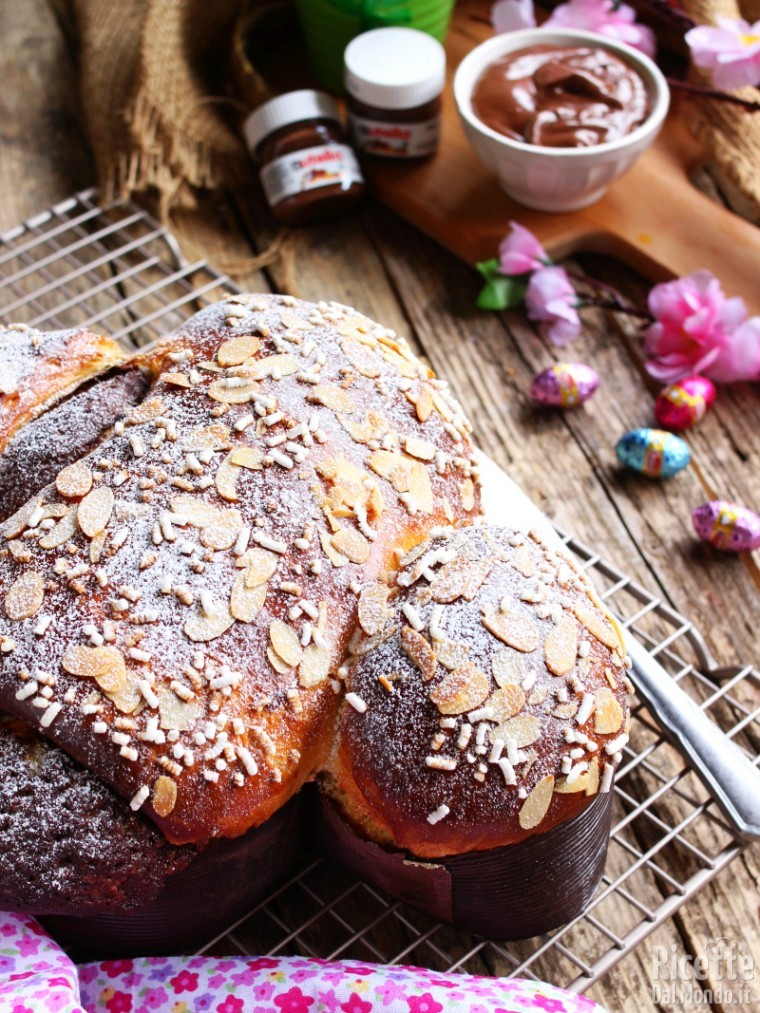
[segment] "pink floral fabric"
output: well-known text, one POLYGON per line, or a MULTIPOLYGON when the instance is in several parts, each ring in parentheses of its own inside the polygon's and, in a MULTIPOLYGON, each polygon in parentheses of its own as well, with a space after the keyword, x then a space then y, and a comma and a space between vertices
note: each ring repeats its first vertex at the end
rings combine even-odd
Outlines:
POLYGON ((270 958, 169 957, 113 960, 76 966, 31 917, 0 913, 0 1008, 7 1013, 605 1013, 591 1000, 539 982, 440 973, 420 968, 364 964, 354 961, 331 962, 301 957, 270 958))

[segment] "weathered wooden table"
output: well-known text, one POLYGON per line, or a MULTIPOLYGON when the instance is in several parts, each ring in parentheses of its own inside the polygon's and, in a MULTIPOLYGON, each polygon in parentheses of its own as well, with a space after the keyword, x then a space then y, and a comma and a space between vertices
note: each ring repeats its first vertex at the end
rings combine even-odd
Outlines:
MULTIPOLYGON (((653 388, 642 369, 641 342, 635 329, 590 313, 572 356, 593 363, 603 376, 600 391, 586 409, 562 415, 536 411, 526 395, 532 373, 552 362, 552 349, 517 315, 492 315, 474 309, 479 280, 470 270, 399 219, 368 200, 358 214, 334 224, 286 235, 281 256, 266 271, 243 274, 238 281, 247 288, 289 291, 306 298, 332 298, 352 304, 408 336, 440 374, 448 378, 473 419, 480 444, 560 524, 691 619, 702 630, 713 654, 725 665, 759 659, 760 573, 758 556, 724 557, 695 542, 690 527, 691 507, 717 495, 760 507, 760 388, 742 384, 722 391, 714 411, 689 437, 695 463, 675 481, 660 485, 618 472, 613 446, 618 434, 650 419, 653 388)), ((5 0, 0 6, 0 231, 95 180, 80 120, 75 67, 65 22, 55 0, 5 0)), ((760 849, 753 847, 608 975, 590 994, 613 1011, 642 1012, 661 1008, 653 999, 653 946, 674 947, 677 955, 701 955, 719 936, 743 940, 745 950, 760 964, 760 849)), ((195 251, 224 268, 265 248, 276 234, 251 185, 250 190, 212 196, 194 224, 195 251)), ((619 264, 590 259, 582 266, 640 301, 647 284, 619 264)))

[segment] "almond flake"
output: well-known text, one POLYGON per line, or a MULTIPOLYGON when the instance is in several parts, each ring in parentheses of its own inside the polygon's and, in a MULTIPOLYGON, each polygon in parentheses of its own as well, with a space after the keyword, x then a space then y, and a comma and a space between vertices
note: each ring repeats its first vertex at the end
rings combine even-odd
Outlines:
POLYGON ((226 367, 240 365, 258 352, 260 345, 258 337, 251 335, 244 335, 227 340, 220 346, 217 353, 217 360, 220 366, 226 367))
POLYGON ((215 401, 226 404, 247 404, 259 390, 259 384, 254 380, 248 380, 239 386, 229 387, 226 379, 218 379, 208 387, 206 393, 215 401))
POLYGON ((390 589, 385 584, 377 583, 365 588, 360 593, 358 605, 358 619, 363 630, 369 637, 378 633, 385 627, 391 614, 387 604, 390 589))
POLYGON ((267 657, 271 665, 279 674, 287 676, 291 674, 293 670, 291 666, 288 666, 272 647, 270 645, 267 649, 267 657))
POLYGON ((125 714, 131 714, 143 704, 143 696, 139 689, 138 681, 130 678, 127 673, 127 680, 123 686, 115 690, 108 690, 101 686, 107 696, 118 710, 125 714))
POLYGON ((570 702, 559 704, 552 712, 553 716, 560 719, 572 719, 578 711, 579 707, 578 701, 570 701, 570 702))
POLYGON ((330 560, 333 566, 337 568, 344 566, 349 562, 348 558, 334 548, 332 544, 331 537, 328 532, 320 529, 319 534, 320 542, 323 550, 330 560))
POLYGON ((353 399, 346 390, 335 385, 325 384, 321 384, 316 386, 311 394, 309 395, 308 400, 321 404, 337 413, 351 413, 356 409, 356 405, 353 399))
POLYGON ((331 538, 332 544, 337 551, 356 564, 364 564, 370 556, 370 542, 357 530, 353 528, 342 528, 331 538))
POLYGON ((200 610, 191 614, 184 624, 184 633, 192 642, 207 642, 217 638, 233 625, 234 619, 228 610, 226 606, 218 606, 218 610, 212 615, 208 615, 200 610))
POLYGON ((492 693, 487 702, 494 709, 494 718, 501 724, 518 714, 524 707, 527 698, 521 687, 513 683, 509 683, 492 693))
POLYGON ((79 498, 84 496, 92 489, 93 477, 91 469, 82 461, 78 461, 62 469, 55 481, 56 488, 60 495, 66 498, 79 498))
POLYGON ((370 408, 361 422, 355 422, 343 415, 337 415, 342 427, 351 435, 355 442, 366 444, 373 440, 380 441, 390 429, 390 425, 383 415, 370 408))
POLYGON ((287 353, 271 355, 254 361, 247 369, 247 374, 257 380, 273 376, 287 376, 298 372, 301 367, 301 361, 296 357, 287 353))
POLYGON ((482 623, 491 633, 510 646, 524 653, 529 653, 537 649, 541 642, 538 630, 531 620, 526 616, 516 611, 508 612, 499 611, 485 614, 481 618, 482 623))
POLYGON ((494 734, 505 741, 509 738, 513 738, 518 748, 531 745, 538 740, 541 730, 541 723, 539 718, 534 715, 520 714, 509 719, 497 727, 494 734))
POLYGON ((554 775, 548 775, 539 781, 524 801, 519 814, 519 825, 524 830, 531 830, 538 826, 544 818, 551 802, 554 788, 554 775))
POLYGON ((500 688, 510 684, 521 684, 526 674, 525 664, 519 653, 509 648, 499 648, 492 657, 492 673, 495 681, 500 688))
POLYGON ((404 443, 404 450, 409 455, 424 461, 432 461, 435 457, 437 448, 433 443, 414 437, 407 437, 404 443))
POLYGON ((40 539, 38 543, 41 548, 46 549, 52 549, 57 548, 71 539, 75 533, 78 509, 76 505, 72 505, 68 511, 52 529, 40 539))
POLYGON ((434 601, 441 603, 451 603, 463 596, 471 602, 490 572, 494 562, 487 560, 473 561, 459 557, 446 564, 438 570, 435 578, 429 586, 430 593, 434 601))
POLYGON ((97 647, 90 647, 82 645, 68 647, 61 661, 63 669, 70 674, 85 678, 92 678, 105 693, 117 693, 124 690, 128 682, 127 671, 122 653, 115 647, 108 645, 97 647))
POLYGON ((246 552, 245 557, 248 562, 248 568, 245 577, 245 586, 249 589, 255 588, 264 584, 273 576, 279 561, 279 556, 275 553, 259 548, 253 548, 246 552))
POLYGON ((230 598, 230 612, 234 619, 244 623, 251 623, 264 604, 268 588, 266 582, 251 589, 246 586, 246 573, 239 573, 233 583, 230 598))
POLYGON ((347 336, 340 344, 346 357, 355 370, 365 377, 374 378, 381 376, 382 372, 377 356, 365 345, 347 336))
POLYGON ((461 503, 464 510, 468 512, 474 509, 475 503, 475 489, 474 484, 470 478, 467 478, 459 487, 461 503))
POLYGON ((469 649, 469 645, 463 642, 456 642, 446 639, 434 641, 433 648, 437 658, 442 666, 451 671, 464 665, 468 661, 469 649))
POLYGON ((242 515, 235 509, 227 509, 220 512, 214 523, 201 529, 200 541, 206 547, 213 550, 222 550, 230 548, 234 545, 243 523, 242 515))
POLYGON ((621 649, 620 638, 612 625, 605 616, 584 602, 579 602, 574 605, 573 611, 576 617, 587 630, 598 640, 611 649, 621 649))
POLYGON ((431 388, 426 384, 421 386, 416 395, 409 391, 406 396, 409 401, 415 405, 418 420, 423 423, 428 420, 432 412, 434 405, 434 396, 431 388))
POLYGON ((162 374, 161 379, 164 383, 185 388, 189 388, 192 386, 187 375, 185 374, 174 372, 169 372, 162 374))
POLYGON ((78 524, 83 533, 91 538, 106 528, 112 514, 114 502, 114 494, 108 486, 101 486, 91 491, 79 504, 77 515, 78 524))
POLYGON ((160 817, 166 817, 174 810, 177 798, 177 786, 175 781, 164 775, 158 777, 154 785, 152 794, 151 803, 156 814, 160 817))
POLYGON ((560 778, 556 783, 554 789, 554 793, 565 794, 573 794, 583 792, 587 795, 593 795, 598 791, 599 777, 599 762, 597 757, 593 757, 587 771, 581 774, 570 784, 567 783, 567 778, 560 778))
POLYGON ((320 684, 328 677, 330 666, 330 650, 325 646, 312 643, 305 648, 298 669, 299 683, 302 688, 311 688, 320 684))
POLYGON ((435 674, 438 664, 437 657, 426 638, 409 626, 402 628, 401 639, 404 651, 421 672, 423 681, 429 681, 435 674))
POLYGON ((557 624, 553 626, 546 638, 544 646, 546 666, 554 676, 563 676, 570 672, 576 663, 578 647, 578 630, 577 623, 573 616, 565 613, 557 624))
POLYGON ((219 518, 221 511, 198 496, 182 494, 173 498, 171 502, 171 508, 174 513, 183 518, 193 527, 204 528, 212 524, 219 518))
POLYGON ((472 663, 469 662, 459 668, 445 674, 443 678, 431 691, 430 697, 443 715, 460 714, 474 709, 484 702, 488 695, 490 687, 488 677, 472 663))
POLYGON ((249 470, 262 470, 262 455, 258 448, 250 447, 240 447, 232 451, 229 456, 229 460, 232 465, 245 468, 249 470))
POLYGON ((127 412, 127 420, 132 425, 142 424, 152 420, 162 415, 165 410, 165 403, 159 396, 153 396, 130 408, 127 412))
POLYGON ((611 689, 604 687, 597 690, 594 696, 595 709, 594 728, 597 734, 613 734, 618 732, 624 723, 624 714, 623 709, 611 689))
POLYGON ((239 467, 233 464, 232 459, 235 451, 231 451, 220 464, 215 474, 215 485, 220 496, 224 499, 230 502, 237 502, 239 498, 236 487, 239 474, 239 467))
POLYGON ((275 620, 270 624, 269 633, 272 647, 280 658, 290 667, 294 667, 298 665, 303 654, 303 650, 296 632, 282 620, 275 620))
POLYGON ((389 451, 380 450, 373 453, 368 462, 370 468, 382 477, 389 481, 397 493, 410 493, 417 511, 428 514, 433 512, 433 495, 428 472, 426 466, 420 462, 389 451))
POLYGON ((34 570, 29 570, 22 573, 11 585, 6 595, 5 602, 5 609, 7 617, 12 620, 20 620, 30 618, 35 615, 44 602, 44 584, 42 576, 34 570))
POLYGON ((530 550, 527 545, 521 545, 515 551, 513 564, 516 570, 526 578, 530 578, 534 576, 536 572, 536 566, 530 550))

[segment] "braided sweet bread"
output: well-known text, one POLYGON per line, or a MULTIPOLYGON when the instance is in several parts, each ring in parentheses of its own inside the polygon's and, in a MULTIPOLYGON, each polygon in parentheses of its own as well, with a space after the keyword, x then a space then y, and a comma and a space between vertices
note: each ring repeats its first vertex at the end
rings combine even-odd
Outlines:
MULTIPOLYGON (((0 774, 7 755, 24 768, 18 786, 35 804, 18 805, 7 777, 0 815, 14 842, 51 835, 66 848, 36 849, 37 886, 0 863, 0 896, 19 909, 97 918, 88 925, 100 943, 152 949, 183 945, 244 909, 293 859, 301 808, 288 800, 322 771, 326 828, 350 852, 353 840, 424 858, 521 847, 516 797, 533 786, 529 778, 506 796, 493 788, 490 767, 483 778, 454 773, 458 811, 449 821, 428 818, 442 810, 438 764, 418 764, 420 743, 443 759, 433 741, 464 735, 459 716, 444 728, 427 692, 396 693, 393 678, 403 670, 411 688, 415 649, 439 666, 433 684, 440 699, 461 693, 469 711, 496 705, 470 702, 488 680, 488 697, 512 693, 496 674, 493 639, 506 621, 495 612, 492 626, 467 617, 485 596, 514 594, 516 568, 568 567, 529 541, 519 549, 498 532, 458 530, 479 518, 478 470, 468 422, 447 389, 396 335, 347 307, 266 295, 235 295, 200 312, 139 361, 140 377, 152 377, 148 390, 132 389, 81 454, 63 440, 53 480, 24 503, 0 528, 0 706, 15 718, 0 725, 0 774), (459 643, 431 647, 409 616, 445 601, 461 613, 472 653, 459 665, 459 643), (133 855, 120 886, 84 842, 89 811, 96 809, 105 853, 133 855), (56 811, 56 795, 68 775, 78 785, 69 820, 56 811), (228 884, 210 908, 193 903, 207 876, 228 884), (455 596, 436 599, 442 573, 454 573, 455 596), (57 874, 63 851, 74 865, 65 878, 57 874), (85 904, 77 873, 90 894, 85 904)), ((593 760, 583 772, 556 770, 545 821, 530 828, 548 839, 575 823, 610 776, 593 760), (561 776, 585 788, 562 794, 561 776)), ((579 662, 596 694, 603 669, 623 664, 605 612, 575 572, 563 594, 586 604, 573 623, 594 622, 604 635, 579 662)), ((536 732, 534 777, 564 763, 556 737, 569 719, 553 711, 536 732)), ((538 688, 559 683, 540 670, 542 653, 521 650, 538 688)), ((623 714, 623 677, 606 691, 623 714)), ((603 857, 607 816, 593 818, 603 857)), ((577 690, 568 687, 551 706, 568 708, 577 690)), ((490 718, 470 718, 476 745, 490 718)), ((31 373, 39 404, 49 382, 31 373)), ((439 913, 472 927, 454 908, 439 913)), ((533 618, 536 638, 550 620, 533 618)), ((13 433, 24 432, 19 410, 13 433)))

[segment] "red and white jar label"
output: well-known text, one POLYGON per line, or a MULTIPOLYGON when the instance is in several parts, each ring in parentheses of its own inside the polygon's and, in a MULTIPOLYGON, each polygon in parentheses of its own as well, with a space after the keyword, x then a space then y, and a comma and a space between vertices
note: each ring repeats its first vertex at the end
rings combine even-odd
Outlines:
POLYGON ((355 114, 349 114, 349 124, 355 147, 360 150, 369 154, 393 158, 411 158, 427 156, 435 151, 438 145, 440 130, 440 115, 421 122, 383 122, 362 117, 355 114))
POLYGON ((354 151, 348 145, 326 144, 287 154, 273 160, 260 169, 260 177, 269 205, 274 207, 286 198, 321 187, 338 184, 347 190, 352 184, 364 182, 354 151))

